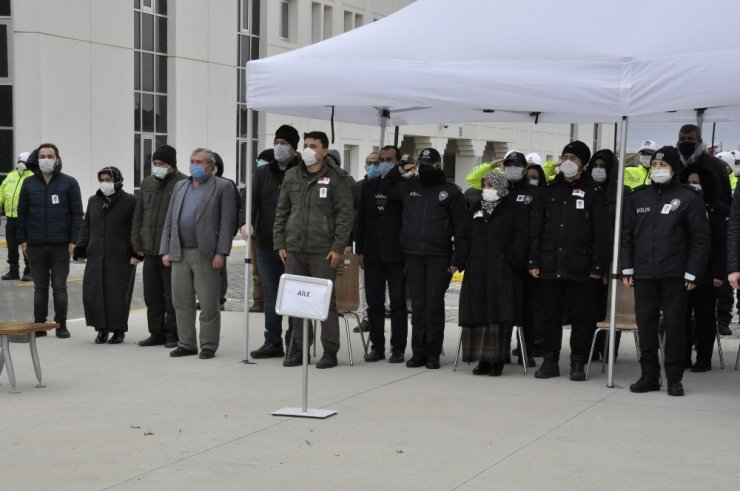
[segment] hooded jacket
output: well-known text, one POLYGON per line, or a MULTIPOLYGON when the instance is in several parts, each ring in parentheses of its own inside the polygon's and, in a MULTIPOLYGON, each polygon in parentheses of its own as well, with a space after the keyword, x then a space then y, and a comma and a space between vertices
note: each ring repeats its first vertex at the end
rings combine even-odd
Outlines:
POLYGON ((727 223, 731 208, 719 200, 720 191, 720 185, 714 174, 706 168, 692 164, 683 169, 678 181, 685 185, 690 174, 695 173, 699 176, 702 189, 700 193, 704 201, 711 233, 711 246, 706 273, 696 282, 704 285, 712 286, 712 279, 726 280, 727 231, 727 223))
POLYGON ((540 268, 540 278, 548 279, 588 280, 591 274, 605 275, 611 256, 609 249, 609 234, 606 216, 605 198, 601 189, 585 176, 585 171, 576 181, 568 182, 561 173, 544 188, 534 210, 530 230, 530 241, 528 269, 540 268))
POLYGON ((717 158, 706 152, 706 148, 702 142, 697 146, 695 151, 691 156, 687 158, 681 155, 681 159, 685 167, 692 164, 698 165, 712 171, 715 175, 720 185, 719 200, 729 206, 732 202, 732 191, 729 176, 726 170, 725 164, 717 158))
POLYGON ((672 179, 663 185, 655 183, 637 188, 632 192, 629 202, 626 206, 622 226, 619 260, 619 269, 623 275, 641 279, 682 278, 695 283, 705 275, 707 263, 711 248, 711 233, 705 210, 705 205, 699 192, 693 188, 679 183, 676 174, 672 179))
POLYGON ((278 251, 283 248, 289 252, 296 252, 326 255, 330 250, 341 254, 347 245, 353 228, 354 212, 350 181, 345 171, 338 167, 331 158, 326 158, 320 170, 310 174, 304 162, 286 171, 278 200, 273 230, 273 250, 278 251))
POLYGON ((281 169, 278 162, 274 160, 267 165, 258 168, 254 175, 252 183, 252 197, 251 220, 260 246, 273 249, 273 231, 278 201, 285 175, 288 169, 298 166, 302 161, 300 154, 296 153, 288 162, 285 170, 281 169))
POLYGON ((24 181, 20 194, 18 204, 17 239, 19 243, 26 243, 31 246, 36 245, 51 245, 76 244, 83 218, 83 210, 79 185, 74 178, 62 172, 62 159, 53 170, 50 181, 46 182, 38 166, 38 153, 34 150, 26 163, 33 174, 24 181))

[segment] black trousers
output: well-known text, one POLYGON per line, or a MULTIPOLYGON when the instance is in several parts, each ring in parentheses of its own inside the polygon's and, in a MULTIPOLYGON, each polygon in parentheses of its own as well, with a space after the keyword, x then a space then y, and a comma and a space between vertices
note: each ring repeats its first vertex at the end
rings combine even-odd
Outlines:
POLYGON ((725 278, 722 285, 716 291, 717 295, 716 306, 716 319, 719 324, 729 326, 732 319, 732 311, 734 304, 734 291, 725 278))
POLYGON ((593 304, 596 290, 595 285, 598 280, 586 280, 582 281, 554 279, 541 279, 542 301, 544 309, 543 323, 544 335, 544 342, 543 349, 546 354, 559 353, 562 345, 563 317, 564 308, 568 310, 571 326, 570 346, 571 350, 571 356, 587 357, 595 328, 593 304))
POLYGON ((634 285, 636 322, 637 322, 641 353, 640 362, 643 376, 658 380, 660 372, 658 352, 659 346, 658 333, 661 309, 663 314, 665 342, 664 364, 667 376, 670 381, 680 381, 683 375, 684 367, 684 362, 686 307, 690 295, 684 286, 685 280, 681 278, 663 278, 659 279, 641 280, 635 278, 634 285))
MULTIPOLYGON (((17 218, 7 218, 6 227, 6 239, 8 251, 8 258, 7 263, 12 266, 18 266, 20 257, 18 250, 19 250, 19 244, 17 240, 17 218)), ((24 253, 24 261, 28 267, 28 260, 24 253)))
POLYGON ((445 308, 444 297, 452 276, 449 270, 450 258, 443 256, 425 256, 406 254, 405 261, 407 280, 412 306, 412 351, 414 356, 439 356, 441 352, 444 338, 445 316, 445 308))
POLYGON ((694 290, 689 292, 689 299, 685 325, 686 341, 684 353, 685 361, 690 362, 692 346, 695 342, 697 354, 696 362, 700 364, 711 363, 715 337, 717 332, 717 321, 714 308, 717 298, 717 288, 710 284, 697 286, 694 290), (691 321, 692 313, 695 320, 695 329, 692 334, 692 325, 691 321))
POLYGON ((381 352, 385 352, 385 336, 384 332, 385 322, 385 297, 386 283, 388 286, 390 304, 391 336, 390 343, 392 352, 403 353, 406 349, 408 333, 408 317, 406 305, 406 282, 402 263, 392 263, 384 262, 378 259, 366 260, 364 266, 365 290, 368 318, 370 325, 370 330, 369 334, 373 349, 381 352))
POLYGON ((29 245, 27 249, 34 285, 34 322, 46 322, 48 313, 48 301, 50 280, 53 293, 53 301, 55 314, 54 321, 60 323, 66 321, 68 308, 67 279, 69 274, 70 264, 69 246, 65 244, 59 245, 29 245))
POLYGON ((144 260, 143 269, 143 281, 144 297, 147 308, 148 329, 151 335, 177 340, 178 336, 175 311, 172 303, 171 268, 164 266, 161 255, 147 255, 144 260))

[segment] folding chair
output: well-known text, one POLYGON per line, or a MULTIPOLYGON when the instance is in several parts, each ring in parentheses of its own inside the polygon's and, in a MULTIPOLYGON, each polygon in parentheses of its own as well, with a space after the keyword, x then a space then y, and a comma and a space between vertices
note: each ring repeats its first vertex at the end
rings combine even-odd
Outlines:
MULTIPOLYGON (((520 326, 513 326, 516 331, 517 339, 518 339, 521 351, 523 370, 526 375, 528 371, 527 361, 528 357, 526 347, 523 336, 523 328, 520 326)), ((461 350, 463 328, 461 327, 455 359, 453 367, 453 371, 456 371, 457 368, 461 350)))
POLYGON ((721 369, 725 369, 725 365, 723 357, 723 353, 721 343, 721 336, 719 328, 719 326, 717 323, 716 328, 716 338, 718 351, 718 355, 720 360, 720 365, 721 369))
MULTIPOLYGON (((353 317, 359 326, 361 322, 361 317, 358 311, 359 307, 359 260, 357 255, 353 254, 345 254, 337 267, 334 288, 337 312, 344 322, 345 326, 350 365, 353 366, 353 359, 351 339, 351 332, 348 318, 353 317)), ((368 352, 368 344, 365 339, 363 332, 361 330, 360 334, 365 354, 368 352)), ((314 343, 314 356, 316 356, 316 343, 314 343)), ((315 322, 313 328, 315 333, 315 322)))
MULTIPOLYGON (((615 331, 628 333, 632 333, 634 337, 638 362, 640 358, 640 351, 638 331, 635 318, 634 309, 634 295, 632 289, 625 287, 621 282, 617 282, 617 309, 615 331)), ((610 332, 609 321, 597 323, 597 328, 593 337, 587 363, 585 368, 586 380, 588 380, 590 366, 593 356, 598 333, 603 331, 606 332, 605 339, 602 362, 602 373, 604 372, 607 361, 610 332)), ((611 318, 609 312, 607 312, 607 319, 611 318)))

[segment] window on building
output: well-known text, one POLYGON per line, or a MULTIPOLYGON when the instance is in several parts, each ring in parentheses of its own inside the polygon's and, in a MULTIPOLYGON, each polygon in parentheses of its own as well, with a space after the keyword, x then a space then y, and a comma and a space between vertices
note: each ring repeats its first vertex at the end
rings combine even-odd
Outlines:
POLYGON ((311 7, 311 39, 312 43, 318 42, 322 40, 327 39, 333 36, 333 9, 331 6, 323 4, 319 2, 312 2, 311 7))
MULTIPOLYGON (((259 58, 259 30, 260 0, 238 0, 239 16, 240 22, 238 34, 237 73, 237 93, 236 117, 237 121, 236 148, 236 181, 240 188, 245 188, 247 181, 247 156, 250 144, 252 159, 256 160, 258 153, 258 113, 254 111, 249 111, 246 105, 246 65, 248 61, 259 58), (248 119, 251 113, 251 121, 248 119)), ((285 19, 289 14, 286 7, 285 19)), ((282 34, 282 18, 281 20, 281 38, 282 34)), ((282 2, 283 5, 289 2, 282 2)))
POLYGON ((10 26, 10 5, 9 1, 0 1, 0 173, 6 173, 13 169, 15 162, 14 139, 13 100, 13 85, 11 61, 11 40, 12 32, 10 26))
POLYGON ((363 25, 363 15, 352 11, 344 10, 344 33, 363 25))
POLYGON ((289 0, 282 0, 280 6, 280 27, 279 34, 282 39, 286 40, 290 40, 290 5, 289 0))
POLYGON ((151 173, 151 157, 154 150, 159 146, 167 143, 168 121, 167 80, 168 82, 167 63, 168 44, 167 4, 167 0, 135 0, 134 5, 134 149, 134 186, 137 190, 142 179, 151 173))

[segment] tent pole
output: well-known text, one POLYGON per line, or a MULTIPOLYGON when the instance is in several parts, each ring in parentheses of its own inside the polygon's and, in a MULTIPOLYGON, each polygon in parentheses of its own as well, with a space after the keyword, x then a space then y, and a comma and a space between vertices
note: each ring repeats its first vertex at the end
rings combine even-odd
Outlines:
POLYGON ((388 121, 390 117, 390 111, 386 108, 380 109, 380 128, 379 149, 385 145, 385 133, 387 126, 388 121))
POLYGON ((628 120, 628 116, 623 116, 621 121, 620 142, 620 150, 618 162, 617 184, 615 217, 613 241, 613 249, 610 285, 610 316, 609 320, 610 330, 608 350, 608 373, 607 388, 615 388, 613 368, 615 350, 616 319, 617 301, 618 275, 619 271, 618 267, 619 249, 621 230, 622 211, 624 190, 624 170, 627 140, 628 120))
POLYGON ((244 323, 242 349, 242 363, 249 364, 249 326, 250 322, 249 313, 249 300, 251 292, 252 281, 251 246, 251 235, 250 233, 252 225, 251 221, 252 189, 252 176, 254 156, 252 155, 253 141, 252 134, 253 110, 248 108, 247 111, 247 128, 248 142, 246 152, 246 166, 244 179, 245 183, 245 225, 247 232, 247 238, 245 241, 245 256, 244 260, 245 266, 244 283, 244 323))

